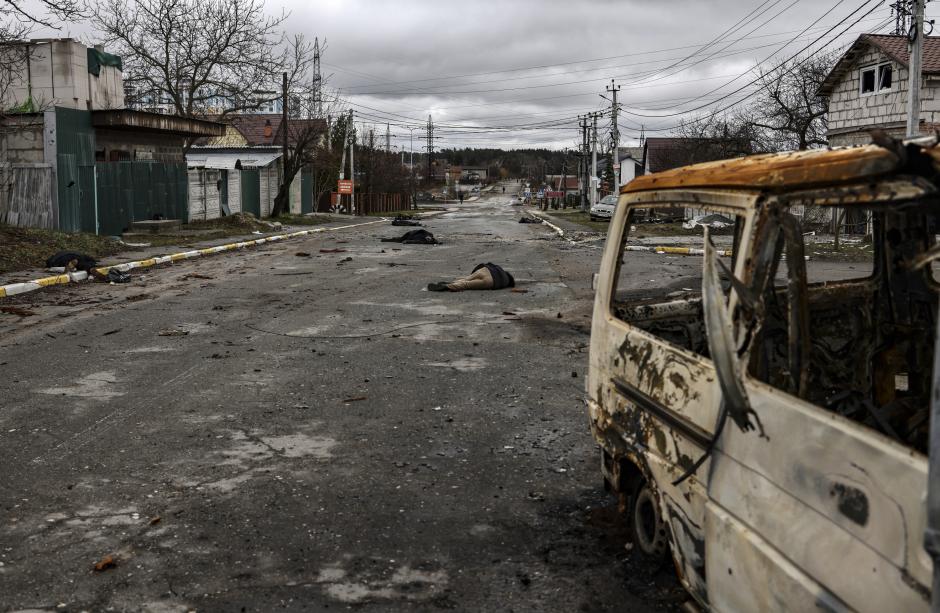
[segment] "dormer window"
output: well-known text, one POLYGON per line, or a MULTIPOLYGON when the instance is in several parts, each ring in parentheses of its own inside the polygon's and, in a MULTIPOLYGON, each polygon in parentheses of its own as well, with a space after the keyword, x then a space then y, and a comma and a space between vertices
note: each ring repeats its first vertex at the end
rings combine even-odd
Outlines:
POLYGON ((889 62, 884 64, 868 67, 860 69, 860 93, 864 95, 878 93, 891 90, 893 82, 893 68, 889 62))

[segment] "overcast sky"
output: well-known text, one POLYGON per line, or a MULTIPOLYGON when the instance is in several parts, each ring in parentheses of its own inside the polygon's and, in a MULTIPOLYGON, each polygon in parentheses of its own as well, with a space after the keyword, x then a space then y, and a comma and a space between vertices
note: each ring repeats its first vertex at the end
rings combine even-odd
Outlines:
MULTIPOLYGON (((655 117, 703 106, 751 82, 755 64, 793 55, 839 22, 843 23, 809 49, 841 46, 862 32, 894 30, 887 2, 852 0, 483 0, 429 2, 424 0, 290 0, 285 6, 305 34, 328 39, 328 48, 323 57, 323 71, 331 76, 330 83, 364 121, 392 125, 393 143, 409 148, 408 127, 426 123, 429 112, 440 127, 438 143, 447 146, 575 146, 579 139, 576 115, 610 106, 600 95, 613 77, 620 85, 622 142, 637 139, 642 124, 652 136, 679 123, 681 116, 655 117), (702 46, 717 38, 720 42, 702 51, 702 46), (493 129, 525 125, 523 130, 493 129), (478 129, 458 129, 450 126, 474 126, 478 129)), ((717 103, 727 105, 743 97, 749 89, 717 103)), ((609 118, 602 118, 599 124, 609 130, 609 118)))
MULTIPOLYGON (((394 145, 409 150, 410 127, 414 127, 416 149, 429 113, 439 126, 437 146, 575 146, 580 139, 576 115, 610 107, 600 95, 613 77, 620 86, 622 144, 637 140, 641 124, 649 135, 665 134, 682 119, 682 111, 704 106, 699 113, 737 101, 751 89, 720 99, 751 82, 756 64, 769 66, 823 37, 809 49, 839 48, 863 32, 894 30, 887 0, 815 0, 436 0, 265 0, 271 12, 289 11, 288 29, 329 42, 321 65, 330 85, 363 122, 383 133, 390 122, 394 145)), ((609 117, 598 122, 605 134, 609 128, 609 117)))

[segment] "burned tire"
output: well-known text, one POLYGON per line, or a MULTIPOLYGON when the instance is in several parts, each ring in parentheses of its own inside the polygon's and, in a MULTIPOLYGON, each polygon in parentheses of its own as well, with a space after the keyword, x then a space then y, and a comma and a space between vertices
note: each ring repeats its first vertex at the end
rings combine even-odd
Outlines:
POLYGON ((655 493, 646 481, 642 481, 635 490, 631 498, 631 506, 629 510, 630 531, 634 546, 637 552, 653 561, 664 561, 668 558, 669 548, 668 529, 662 517, 659 502, 655 493))

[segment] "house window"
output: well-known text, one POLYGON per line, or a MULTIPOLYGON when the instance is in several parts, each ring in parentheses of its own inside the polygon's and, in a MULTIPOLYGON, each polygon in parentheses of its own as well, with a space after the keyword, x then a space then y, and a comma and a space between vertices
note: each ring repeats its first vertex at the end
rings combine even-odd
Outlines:
POLYGON ((886 63, 880 65, 863 68, 860 72, 860 93, 864 95, 886 91, 891 89, 893 84, 893 69, 891 64, 886 63))
POLYGON ((891 89, 893 78, 893 72, 891 64, 886 64, 879 66, 879 77, 878 81, 879 85, 879 91, 891 89))

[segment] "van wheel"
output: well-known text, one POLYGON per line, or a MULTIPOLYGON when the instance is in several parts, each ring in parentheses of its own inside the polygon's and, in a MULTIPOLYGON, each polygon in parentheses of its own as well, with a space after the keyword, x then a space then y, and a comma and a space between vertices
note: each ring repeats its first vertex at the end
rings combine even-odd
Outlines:
POLYGON ((630 518, 630 531, 634 546, 643 556, 656 561, 665 561, 668 555, 669 547, 667 528, 661 514, 660 505, 653 490, 646 481, 642 481, 637 487, 631 499, 630 518))

